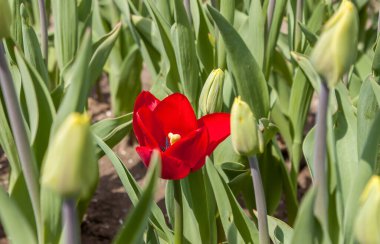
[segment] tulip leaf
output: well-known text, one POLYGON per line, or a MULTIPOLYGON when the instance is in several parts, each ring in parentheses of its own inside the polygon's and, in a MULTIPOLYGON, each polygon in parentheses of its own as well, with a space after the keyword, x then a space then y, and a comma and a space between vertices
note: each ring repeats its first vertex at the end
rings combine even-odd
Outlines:
POLYGON ((256 227, 252 221, 247 217, 234 196, 227 184, 223 180, 209 158, 208 157, 206 164, 207 174, 209 178, 216 201, 217 206, 224 231, 225 234, 229 243, 238 243, 242 242, 247 243, 258 243, 258 232, 256 227))
POLYGON ((185 226, 189 226, 184 230, 186 234, 186 229, 189 228, 196 232, 187 240, 194 240, 191 242, 194 243, 216 243, 217 232, 216 228, 217 228, 214 216, 215 216, 215 205, 214 198, 208 193, 211 191, 211 187, 204 173, 203 169, 192 173, 185 179, 181 182, 183 194, 183 198, 187 204, 186 209, 186 215, 191 215, 186 218, 190 220, 185 226), (202 201, 205 204, 197 204, 202 201), (195 238, 200 239, 196 242, 193 242, 197 240, 195 238), (190 222, 190 221, 196 222, 194 224, 190 222), (193 189, 197 189, 196 191, 193 189))
POLYGON ((210 73, 213 68, 214 56, 212 44, 210 42, 209 37, 209 33, 213 31, 209 27, 206 18, 206 14, 204 9, 200 0, 196 0, 194 1, 190 1, 191 7, 191 11, 196 38, 196 44, 197 54, 200 62, 203 66, 206 73, 210 73))
MULTIPOLYGON (((112 150, 108 147, 106 143, 101 140, 98 136, 94 135, 97 145, 102 149, 113 165, 133 205, 135 206, 138 204, 141 194, 141 189, 132 175, 129 171, 121 161, 112 150)), ((150 223, 154 228, 157 232, 159 236, 171 244, 173 237, 173 235, 168 227, 167 227, 164 216, 157 204, 153 202, 151 209, 150 209, 152 214, 150 218, 150 223)))
POLYGON ((78 29, 77 5, 75 0, 67 0, 63 1, 51 1, 52 11, 54 19, 54 43, 58 65, 61 70, 73 59, 77 51, 78 29))
POLYGON ((7 195, 1 187, 0 190, 0 206, 1 204, 0 213, 0 221, 3 226, 8 238, 13 243, 30 243, 32 244, 37 243, 37 239, 36 234, 25 217, 19 209, 17 204, 10 198, 7 195), (20 230, 22 230, 22 234, 20 234, 20 230))
POLYGON ((9 178, 8 191, 11 192, 21 172, 21 166, 16 146, 12 132, 7 116, 3 100, 2 94, 0 91, 0 122, 1 126, 0 135, 0 144, 2 149, 7 157, 11 170, 9 178))
POLYGON ((264 71, 265 77, 269 77, 268 76, 270 70, 271 64, 273 58, 278 37, 280 33, 281 23, 282 25, 283 19, 283 13, 286 6, 287 0, 276 0, 274 9, 272 22, 268 35, 266 42, 265 54, 264 59, 264 71))
POLYGON ((345 231, 345 239, 350 241, 353 237, 353 225, 359 204, 358 200, 369 178, 378 170, 379 164, 379 153, 378 146, 380 142, 380 132, 378 126, 380 122, 380 113, 378 100, 376 101, 375 91, 373 90, 373 78, 371 77, 365 80, 362 86, 359 97, 357 116, 358 116, 358 136, 358 151, 359 160, 358 167, 356 171, 345 208, 345 214, 346 218, 344 223, 346 228, 345 231))
MULTIPOLYGON (((293 235, 293 229, 287 224, 281 220, 276 218, 269 215, 267 216, 268 222, 268 226, 270 238, 271 238, 273 243, 276 243, 291 244, 292 239, 293 235)), ((257 211, 254 211, 255 216, 257 217, 258 215, 257 211)))
POLYGON ((89 82, 90 84, 94 84, 96 80, 101 74, 103 70, 103 67, 106 61, 119 34, 121 28, 121 24, 120 23, 116 25, 112 31, 101 38, 93 45, 93 52, 92 57, 89 64, 89 82))
POLYGON ((228 21, 224 19, 219 12, 210 6, 207 7, 209 11, 220 31, 220 33, 223 38, 228 56, 228 63, 230 63, 232 73, 236 82, 237 92, 242 98, 245 101, 249 104, 256 118, 268 117, 269 108, 269 96, 267 84, 263 73, 262 72, 260 67, 250 52, 248 48, 238 33, 228 21))
POLYGON ((136 45, 131 46, 127 55, 120 64, 112 60, 110 61, 111 65, 111 71, 109 77, 110 86, 111 94, 111 99, 112 109, 114 114, 119 115, 132 111, 134 102, 138 94, 141 90, 141 85, 140 76, 142 69, 142 62, 141 58, 140 53, 136 45), (125 98, 128 96, 128 99, 125 98))
POLYGON ((17 62, 20 72, 22 80, 23 90, 27 99, 27 103, 30 125, 30 138, 35 154, 36 161, 40 167, 40 165, 48 145, 50 130, 55 114, 55 108, 47 87, 36 69, 26 61, 20 51, 16 48, 15 53, 17 62))
POLYGON ((148 0, 146 5, 154 21, 157 26, 158 31, 161 41, 162 48, 161 53, 162 56, 165 60, 165 65, 166 65, 164 74, 166 79, 166 84, 168 88, 174 91, 179 91, 178 83, 180 80, 180 76, 176 59, 174 47, 174 43, 171 41, 170 32, 170 26, 160 14, 157 8, 154 3, 150 0, 148 0))
MULTIPOLYGON (((27 23, 27 18, 26 18, 24 19, 23 20, 22 26, 23 40, 23 48, 26 60, 37 70, 43 81, 47 88, 48 86, 49 88, 49 80, 47 67, 42 56, 41 48, 36 34, 32 27, 27 23)), ((24 11, 26 11, 25 8, 24 11)))
POLYGON ((123 16, 123 22, 125 22, 128 27, 135 42, 138 46, 142 56, 152 77, 153 80, 155 80, 158 74, 158 61, 159 57, 156 51, 144 42, 144 40, 139 34, 132 20, 132 15, 130 7, 131 2, 127 3, 129 2, 122 0, 114 0, 115 5, 119 9, 123 16))
MULTIPOLYGON (((111 118, 102 120, 92 125, 91 128, 92 132, 103 140, 108 146, 112 148, 120 142, 129 132, 131 128, 133 115, 134 114, 130 113, 116 118, 111 118)), ((98 146, 97 151, 98 158, 100 158, 104 155, 104 151, 98 146)))
POLYGON ((57 115, 54 121, 52 129, 53 134, 58 129, 60 125, 69 114, 73 112, 77 112, 81 113, 83 112, 87 102, 88 92, 89 94, 90 84, 88 74, 88 65, 89 65, 92 52, 91 39, 91 31, 87 30, 84 35, 79 51, 72 65, 66 69, 65 68, 64 78, 67 91, 64 95, 63 99, 57 112, 57 115))
POLYGON ((376 75, 380 75, 380 34, 377 38, 375 49, 375 53, 373 58, 372 69, 376 75))
MULTIPOLYGON (((357 172, 358 162, 358 130, 357 132, 358 124, 362 124, 357 119, 352 105, 349 96, 347 88, 341 83, 338 83, 336 90, 336 96, 339 108, 334 117, 334 130, 335 146, 337 157, 336 165, 339 172, 341 184, 341 188, 340 188, 344 203, 347 202, 348 193, 352 188, 353 180, 357 172)), ((363 133, 364 131, 359 132, 363 133)))
POLYGON ((155 151, 152 155, 150 162, 148 172, 146 178, 147 178, 146 185, 137 204, 128 216, 123 226, 117 235, 116 239, 114 243, 141 243, 143 240, 143 235, 146 228, 148 224, 152 205, 154 201, 154 195, 160 174, 161 159, 158 151, 155 151))
POLYGON ((176 22, 171 29, 171 34, 177 65, 178 63, 178 70, 180 78, 184 91, 184 93, 188 98, 190 102, 196 110, 198 103, 198 94, 200 89, 199 74, 199 68, 196 54, 196 50, 194 36, 193 32, 188 19, 187 14, 184 8, 182 1, 174 1, 175 11, 175 18, 176 22))
POLYGON ((311 188, 305 196, 298 213, 292 237, 291 243, 322 243, 322 228, 319 223, 314 214, 314 208, 316 196, 316 188, 311 188))
POLYGON ((246 43, 256 61, 261 68, 263 67, 264 54, 265 46, 265 17, 261 2, 263 2, 259 0, 253 0, 249 11, 248 24, 248 30, 243 34, 247 35, 246 43))

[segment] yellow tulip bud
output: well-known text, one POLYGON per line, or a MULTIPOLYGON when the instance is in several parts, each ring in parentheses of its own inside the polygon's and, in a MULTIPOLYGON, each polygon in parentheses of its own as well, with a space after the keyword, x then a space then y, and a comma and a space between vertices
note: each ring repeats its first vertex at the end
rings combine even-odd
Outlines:
POLYGON ((96 183, 98 176, 98 167, 95 154, 95 147, 91 138, 90 125, 90 120, 89 116, 85 114, 73 113, 65 120, 57 131, 49 146, 43 165, 41 184, 66 197, 86 196, 90 193, 91 189, 96 183))
POLYGON ((224 76, 224 72, 220 69, 216 69, 211 72, 206 81, 203 87, 200 95, 199 104, 200 110, 201 108, 202 113, 207 114, 218 112, 221 112, 223 104, 223 92, 224 76))
POLYGON ((323 28, 320 37, 313 50, 311 56, 311 61, 319 75, 328 83, 329 87, 334 87, 344 74, 354 62, 356 57, 359 27, 359 17, 355 5, 351 2, 347 0, 343 0, 338 10, 327 22, 323 28))
POLYGON ((236 97, 234 101, 231 111, 231 138, 233 147, 236 152, 241 155, 249 156, 257 153, 261 151, 262 138, 259 134, 257 123, 256 119, 253 114, 248 104, 242 101, 240 97, 236 97))
POLYGON ((355 227, 355 232, 359 243, 380 243, 380 231, 379 233, 380 225, 380 176, 375 175, 369 181, 362 194, 360 200, 360 206, 356 220, 355 227))
POLYGON ((5 38, 10 36, 10 28, 12 19, 11 10, 9 5, 8 0, 0 0, 0 39, 5 38))

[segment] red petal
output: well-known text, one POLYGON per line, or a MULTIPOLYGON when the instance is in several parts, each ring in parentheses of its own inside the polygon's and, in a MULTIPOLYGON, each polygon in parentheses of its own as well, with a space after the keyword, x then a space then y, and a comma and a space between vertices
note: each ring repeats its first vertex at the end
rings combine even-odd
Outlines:
POLYGON ((135 102, 134 108, 133 121, 133 128, 136 136, 139 143, 145 141, 145 137, 143 132, 137 122, 137 112, 143 107, 145 107, 151 111, 153 111, 160 101, 149 92, 147 91, 142 91, 138 96, 135 102))
POLYGON ((138 137, 139 144, 142 146, 146 146, 163 148, 166 146, 165 143, 165 139, 166 137, 163 131, 157 124, 156 120, 152 111, 151 111, 146 107, 142 107, 137 111, 136 116, 136 121, 135 125, 139 128, 142 133, 140 137, 139 139, 138 137))
POLYGON ((154 112, 156 117, 159 121, 166 135, 170 132, 176 134, 180 134, 182 137, 191 132, 197 129, 197 120, 191 105, 188 100, 183 94, 176 93, 167 97, 159 103, 154 112))
POLYGON ((203 157, 203 158, 199 160, 191 170, 191 172, 194 172, 201 168, 202 168, 206 161, 206 157, 203 157))
MULTIPOLYGON (((179 160, 163 153, 161 153, 162 167, 161 178, 165 179, 169 179, 176 180, 181 179, 187 176, 190 172, 190 168, 188 167, 179 160)), ((153 149, 145 147, 137 147, 136 150, 137 152, 140 156, 144 164, 145 164, 148 168, 153 150, 153 149)))
POLYGON ((227 137, 229 136, 230 132, 230 114, 226 113, 213 113, 215 114, 210 114, 203 117, 198 120, 198 126, 200 127, 204 127, 208 130, 209 138, 209 142, 207 150, 207 155, 211 154, 213 150, 217 147, 217 145, 221 142, 227 137))
POLYGON ((208 134, 206 129, 202 128, 192 132, 187 136, 181 139, 170 147, 164 153, 165 155, 169 155, 180 160, 190 168, 193 168, 197 163, 200 160, 206 156, 208 145, 208 134))

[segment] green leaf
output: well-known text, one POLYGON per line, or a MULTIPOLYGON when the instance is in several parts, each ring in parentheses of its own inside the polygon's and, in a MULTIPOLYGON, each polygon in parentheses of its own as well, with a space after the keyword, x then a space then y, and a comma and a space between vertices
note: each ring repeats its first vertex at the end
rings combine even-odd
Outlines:
POLYGON ((89 80, 90 84, 94 84, 96 80, 101 74, 103 71, 103 67, 106 62, 114 44, 116 40, 119 35, 121 25, 120 23, 116 25, 112 31, 101 38, 93 45, 93 52, 92 57, 90 61, 89 68, 89 80))
MULTIPOLYGON (((29 18, 25 17, 22 22, 23 44, 24 44, 23 48, 26 60, 36 69, 43 80, 44 84, 48 87, 49 87, 49 80, 47 67, 42 56, 41 48, 36 34, 32 27, 28 24, 28 19, 29 18)), ((23 11, 24 11, 27 12, 26 11, 23 7, 23 11)), ((24 14, 27 15, 26 13, 24 14)))
POLYGON ((304 198, 299 211, 294 228, 293 237, 291 243, 322 243, 322 230, 320 225, 314 214, 314 209, 316 194, 316 188, 311 188, 308 192, 304 198))
POLYGON ((375 49, 375 52, 372 64, 372 70, 374 71, 375 75, 380 75, 380 34, 377 38, 375 49))
POLYGON ((74 112, 78 112, 82 113, 87 103, 87 100, 90 87, 88 69, 92 52, 91 39, 91 30, 88 29, 85 34, 82 41, 81 46, 73 64, 65 70, 64 75, 65 85, 68 86, 63 99, 57 112, 57 116, 56 117, 52 129, 53 134, 63 121, 70 113, 74 112))
POLYGON ((178 69, 178 64, 177 63, 174 49, 173 44, 170 38, 170 26, 162 16, 159 12, 155 4, 150 0, 148 0, 146 5, 157 27, 160 36, 161 42, 161 55, 164 59, 164 64, 163 71, 166 81, 168 88, 174 91, 179 91, 179 85, 180 77, 178 69))
MULTIPOLYGON (((220 0, 220 12, 223 17, 233 26, 234 20, 235 4, 235 0, 220 0)), ((226 52, 224 43, 222 39, 223 38, 218 38, 217 46, 217 50, 218 68, 220 68, 224 70, 226 67, 226 52)))
POLYGON ((211 73, 213 68, 214 60, 214 51, 209 38, 209 34, 211 31, 208 25, 206 18, 206 14, 204 9, 200 0, 196 0, 194 1, 190 1, 191 7, 191 12, 195 31, 196 41, 196 45, 197 53, 199 60, 200 64, 202 64, 206 73, 211 73))
POLYGON ((35 68, 27 62, 18 49, 16 47, 15 52, 17 63, 19 67, 22 81, 23 90, 27 99, 27 104, 30 129, 30 141, 35 153, 35 159, 39 167, 41 165, 43 157, 47 148, 49 139, 51 125, 55 116, 55 110, 54 105, 46 85, 35 68))
POLYGON ((0 187, 0 206, 1 204, 0 213, 0 220, 3 226, 8 239, 13 243, 30 243, 32 244, 37 243, 36 233, 34 233, 31 227, 25 217, 18 208, 16 203, 11 199, 7 195, 0 187), (22 230, 22 234, 20 234, 20 230, 22 230))
POLYGON ((78 36, 78 22, 76 0, 66 0, 64 1, 51 1, 53 18, 54 18, 54 44, 58 65, 61 70, 73 59, 76 53, 77 48, 78 36))
POLYGON ((150 214, 152 205, 154 201, 154 195, 160 174, 161 159, 158 151, 155 151, 152 155, 150 162, 150 166, 147 175, 147 181, 146 186, 140 198, 138 203, 129 215, 120 231, 118 233, 116 239, 114 243, 137 243, 142 241, 144 232, 148 224, 150 214))
MULTIPOLYGON (((117 156, 115 154, 100 138, 94 135, 96 141, 99 147, 104 151, 105 155, 109 158, 113 165, 133 205, 135 206, 138 204, 141 194, 141 189, 132 175, 117 156)), ((154 227, 157 232, 159 236, 168 242, 171 243, 173 239, 173 235, 168 227, 167 227, 164 216, 157 204, 153 203, 151 209, 152 214, 150 218, 150 224, 154 227)))
POLYGON ((260 0, 253 0, 249 11, 248 24, 248 30, 243 33, 247 36, 246 43, 252 54, 255 59, 260 67, 263 68, 264 53, 265 47, 265 25, 266 21, 265 20, 265 15, 263 10, 262 5, 260 0))
POLYGON ((237 92, 242 98, 245 101, 250 105, 256 118, 268 117, 269 108, 269 96, 267 84, 264 76, 259 66, 250 52, 248 48, 242 39, 233 27, 212 7, 208 6, 209 11, 219 29, 225 43, 228 56, 227 58, 232 70, 231 70, 236 82, 237 92))
POLYGON ((176 22, 171 29, 171 35, 176 59, 178 66, 178 70, 181 82, 184 89, 184 93, 188 98, 190 102, 196 110, 198 103, 198 96, 200 88, 199 75, 199 68, 196 53, 194 35, 191 27, 185 10, 183 5, 181 1, 174 1, 175 11, 175 18, 176 22))
MULTIPOLYGON (((281 220, 274 217, 267 215, 268 220, 268 224, 269 234, 271 239, 275 244, 279 243, 284 244, 291 244, 292 239, 293 235, 293 229, 287 224, 281 220)), ((254 211, 254 213, 257 218, 257 211, 254 211)))
MULTIPOLYGON (((348 91, 342 83, 339 83, 336 89, 336 96, 339 108, 334 117, 335 121, 334 126, 334 130, 335 146, 337 157, 336 165, 339 172, 341 184, 341 188, 340 188, 343 199, 343 203, 347 202, 347 197, 350 190, 353 186, 353 180, 357 172, 358 162, 358 126, 356 126, 362 122, 358 122, 356 117, 355 112, 349 97, 348 91)), ((359 134, 365 133, 362 129, 359 134)))
POLYGON ((228 186, 223 180, 218 173, 216 169, 208 157, 206 164, 207 174, 212 187, 223 228, 226 236, 229 243, 238 243, 242 242, 249 243, 258 243, 258 232, 256 227, 252 221, 246 216, 242 209, 239 205, 228 186))
MULTIPOLYGON (((119 117, 106 119, 100 121, 92 125, 91 128, 92 132, 100 138, 111 148, 118 144, 129 132, 131 128, 133 115, 134 114, 130 113, 119 117)), ((105 154, 101 148, 97 148, 97 153, 99 159, 105 154)))
POLYGON ((0 122, 1 126, 0 135, 0 144, 2 149, 7 157, 8 161, 10 165, 11 172, 10 173, 8 187, 8 191, 11 192, 14 187, 19 176, 22 171, 20 163, 16 145, 13 136, 11 128, 7 118, 7 115, 5 109, 2 94, 0 91, 0 122))
POLYGON ((115 115, 120 115, 132 111, 135 99, 141 90, 141 85, 140 76, 142 69, 142 62, 140 54, 138 49, 136 45, 131 46, 127 56, 122 60, 121 64, 117 65, 118 64, 111 60, 111 70, 109 78, 110 84, 112 109, 115 115))

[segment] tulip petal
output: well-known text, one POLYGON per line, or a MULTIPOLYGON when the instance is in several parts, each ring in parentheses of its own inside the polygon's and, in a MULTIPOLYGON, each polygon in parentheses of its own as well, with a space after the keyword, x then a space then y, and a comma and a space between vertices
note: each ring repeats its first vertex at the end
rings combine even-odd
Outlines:
POLYGON ((207 150, 207 155, 211 154, 213 150, 217 147, 218 144, 230 135, 230 115, 227 113, 213 113, 215 114, 210 114, 203 117, 198 120, 198 125, 201 129, 201 127, 205 127, 207 129, 209 137, 209 142, 207 150))
POLYGON ((183 94, 176 93, 169 96, 164 99, 159 103, 154 111, 156 117, 163 129, 166 135, 169 133, 178 134, 182 136, 182 137, 193 131, 197 129, 197 122, 195 114, 191 105, 187 98, 183 94))
MULTIPOLYGON (((166 179, 176 180, 181 179, 187 176, 190 172, 190 168, 184 164, 184 163, 177 159, 161 152, 162 169, 161 174, 161 178, 166 179)), ((146 147, 137 147, 136 150, 143 162, 146 167, 149 167, 149 165, 152 153, 154 149, 146 147)))
POLYGON ((177 142, 167 149, 164 153, 165 155, 169 155, 181 161, 189 167, 192 168, 203 158, 206 156, 208 145, 208 134, 206 129, 202 128, 194 131, 184 138, 182 138, 177 142))
POLYGON ((137 112, 143 107, 145 107, 151 111, 153 111, 159 103, 160 101, 149 92, 147 91, 142 91, 137 98, 135 102, 134 108, 133 121, 133 128, 138 141, 140 143, 145 141, 144 137, 145 139, 144 133, 140 127, 137 122, 138 121, 137 116, 137 112))
POLYGON ((152 111, 151 111, 146 107, 142 107, 137 111, 136 116, 136 126, 139 127, 140 131, 143 132, 138 139, 139 142, 141 146, 147 146, 154 147, 165 148, 166 136, 163 131, 161 127, 157 126, 157 124, 156 120, 152 111), (144 140, 139 140, 142 139, 144 140))

